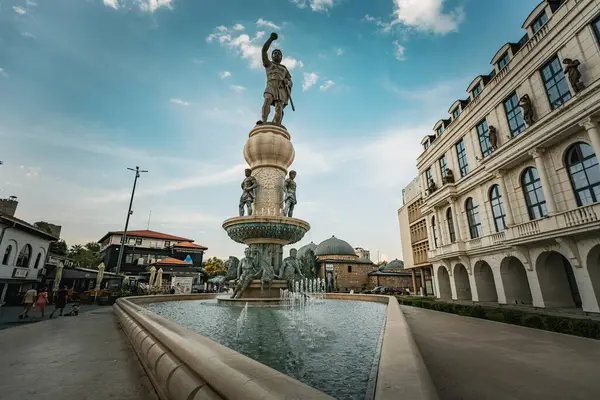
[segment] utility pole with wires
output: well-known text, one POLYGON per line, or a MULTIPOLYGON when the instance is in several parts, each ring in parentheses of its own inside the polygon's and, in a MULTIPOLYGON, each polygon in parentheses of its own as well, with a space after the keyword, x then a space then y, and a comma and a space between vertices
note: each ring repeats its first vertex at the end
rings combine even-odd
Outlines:
POLYGON ((127 168, 127 169, 135 172, 135 176, 130 200, 129 207, 126 219, 124 231, 121 240, 121 244, 118 257, 115 273, 119 274, 121 266, 124 249, 127 239, 126 237, 129 223, 129 219, 133 212, 132 210, 132 206, 136 188, 138 178, 140 177, 140 173, 149 172, 146 170, 140 170, 139 166, 136 166, 135 169, 131 168, 127 168))
POLYGON ((150 210, 148 220, 147 226, 147 230, 149 230, 151 218, 152 212, 152 210, 150 210))

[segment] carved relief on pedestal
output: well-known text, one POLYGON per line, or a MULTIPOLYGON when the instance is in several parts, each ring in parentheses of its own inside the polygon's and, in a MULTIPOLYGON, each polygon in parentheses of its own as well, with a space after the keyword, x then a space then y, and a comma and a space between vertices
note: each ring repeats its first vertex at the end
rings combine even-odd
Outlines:
POLYGON ((253 170, 253 175, 257 180, 259 184, 257 195, 255 202, 255 209, 256 215, 279 215, 283 207, 282 200, 282 188, 286 173, 281 169, 273 167, 259 167, 253 170))

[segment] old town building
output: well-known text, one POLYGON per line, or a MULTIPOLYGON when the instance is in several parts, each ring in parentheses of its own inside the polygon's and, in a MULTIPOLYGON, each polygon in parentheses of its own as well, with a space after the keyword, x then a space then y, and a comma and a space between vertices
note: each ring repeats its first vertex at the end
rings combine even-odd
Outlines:
POLYGON ((442 118, 422 141, 424 151, 417 159, 422 203, 419 213, 425 218, 429 250, 427 262, 433 264, 435 292, 439 298, 509 304, 527 304, 542 308, 572 308, 594 313, 600 312, 600 168, 597 157, 600 152, 600 8, 596 0, 547 1, 540 3, 523 22, 524 37, 501 47, 491 59, 492 70, 476 77, 467 89, 467 97, 458 100, 450 107, 449 116, 442 118))

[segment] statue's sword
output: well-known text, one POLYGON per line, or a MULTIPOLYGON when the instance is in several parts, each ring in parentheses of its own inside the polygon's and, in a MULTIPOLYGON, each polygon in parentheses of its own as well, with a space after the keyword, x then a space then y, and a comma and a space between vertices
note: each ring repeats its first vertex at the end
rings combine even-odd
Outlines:
POLYGON ((295 112, 295 108, 291 95, 288 85, 287 86, 284 82, 284 86, 289 99, 290 103, 291 106, 293 111, 295 112))

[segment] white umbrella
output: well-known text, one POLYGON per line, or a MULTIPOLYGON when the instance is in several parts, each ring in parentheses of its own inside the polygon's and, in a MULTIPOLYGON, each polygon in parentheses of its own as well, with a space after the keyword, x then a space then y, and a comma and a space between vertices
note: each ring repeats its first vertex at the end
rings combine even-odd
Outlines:
POLYGON ((96 285, 95 290, 98 291, 100 290, 102 279, 103 281, 103 275, 106 267, 105 267, 104 263, 102 263, 98 265, 98 271, 96 279, 96 285))
POLYGON ((148 285, 150 289, 153 286, 154 280, 156 273, 156 269, 153 265, 150 269, 150 275, 148 285))
POLYGON ((156 286, 161 287, 162 285, 162 278, 163 272, 162 268, 160 268, 157 273, 156 280, 156 286))
POLYGON ((64 266, 65 265, 61 262, 59 262, 56 272, 54 283, 53 291, 56 293, 60 288, 60 282, 62 278, 62 273, 64 266))

